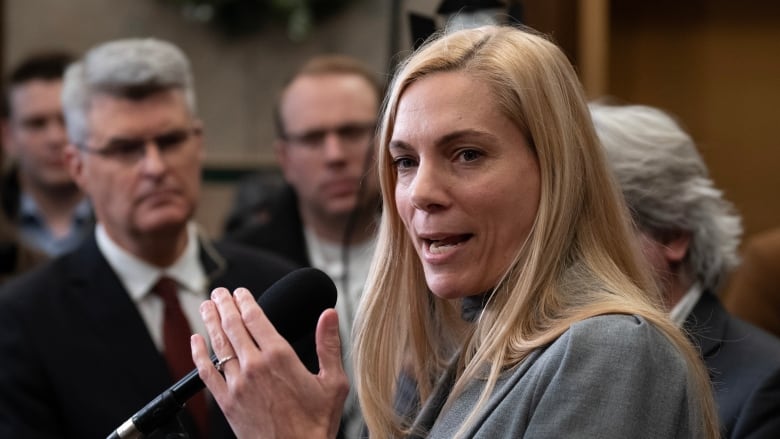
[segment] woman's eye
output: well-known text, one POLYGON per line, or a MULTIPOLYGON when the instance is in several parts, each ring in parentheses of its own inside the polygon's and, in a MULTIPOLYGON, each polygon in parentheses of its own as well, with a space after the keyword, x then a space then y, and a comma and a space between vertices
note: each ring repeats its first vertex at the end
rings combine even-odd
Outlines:
POLYGON ((398 157, 393 160, 393 162, 394 166, 398 169, 403 169, 413 167, 415 163, 414 162, 413 160, 407 157, 398 157))

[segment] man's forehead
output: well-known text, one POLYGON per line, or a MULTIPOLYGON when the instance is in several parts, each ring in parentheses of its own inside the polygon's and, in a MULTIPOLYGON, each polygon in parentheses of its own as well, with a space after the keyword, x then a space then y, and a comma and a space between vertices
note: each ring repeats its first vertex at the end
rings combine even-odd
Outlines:
POLYGON ((296 97, 310 95, 314 92, 318 92, 322 93, 331 91, 335 88, 342 92, 354 92, 374 97, 379 99, 378 92, 373 84, 365 77, 356 73, 348 72, 330 72, 324 73, 301 74, 289 83, 283 92, 282 97, 282 101, 287 100, 290 96, 296 97), (330 87, 323 87, 324 83, 330 87))
POLYGON ((350 74, 330 74, 326 75, 306 75, 293 82, 287 90, 283 98, 280 110, 283 121, 288 128, 294 129, 300 126, 308 127, 321 125, 326 126, 348 122, 364 123, 376 119, 379 105, 379 99, 370 83, 364 78, 358 75, 350 74))
POLYGON ((110 93, 95 93, 90 99, 87 114, 87 122, 91 136, 102 137, 118 135, 123 136, 154 135, 166 130, 187 128, 194 120, 185 101, 183 91, 176 89, 168 89, 140 98, 130 98, 110 93))
POLYGON ((63 82, 61 78, 32 78, 27 80, 13 84, 9 87, 12 93, 16 92, 33 90, 35 89, 55 87, 61 87, 63 82))
POLYGON ((56 79, 51 80, 45 79, 33 79, 21 83, 15 84, 10 88, 10 96, 11 111, 27 108, 31 106, 55 104, 56 106, 61 107, 61 99, 62 79, 56 79))
POLYGON ((87 111, 90 118, 100 115, 105 112, 128 113, 130 114, 147 111, 150 109, 154 109, 159 112, 164 109, 173 114, 179 113, 189 116, 190 114, 184 94, 180 89, 171 88, 160 90, 140 96, 134 95, 127 96, 121 93, 116 93, 112 91, 96 92, 91 95, 88 102, 87 111))

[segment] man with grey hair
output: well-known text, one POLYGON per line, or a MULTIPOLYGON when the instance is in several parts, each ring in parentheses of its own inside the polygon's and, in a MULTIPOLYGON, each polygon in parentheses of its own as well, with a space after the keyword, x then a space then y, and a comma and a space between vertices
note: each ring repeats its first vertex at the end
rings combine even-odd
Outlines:
MULTIPOLYGON (((186 56, 171 43, 149 39, 132 39, 105 43, 90 50, 82 60, 69 67, 64 78, 63 99, 69 142, 65 150, 68 168, 76 183, 91 199, 97 222, 94 232, 79 248, 3 286, 0 299, 0 437, 90 438, 107 436, 134 413, 193 368, 188 339, 193 332, 206 334, 198 309, 213 287, 247 287, 258 294, 294 268, 271 256, 233 245, 213 244, 201 234, 192 219, 199 193, 201 168, 204 152, 201 121, 197 118, 191 70, 186 56)), ((171 432, 193 438, 232 437, 224 417, 208 395, 202 392, 188 402, 186 408, 151 437, 167 437, 171 432)), ((313 346, 300 346, 299 356, 314 356, 313 346)))
POLYGON ((737 264, 737 249, 742 231, 740 219, 713 183, 692 139, 669 115, 655 108, 644 106, 610 106, 591 103, 591 111, 595 126, 634 219, 642 253, 650 263, 671 318, 686 330, 701 352, 710 372, 725 438, 780 438, 780 340, 728 314, 715 295, 728 272, 737 264))

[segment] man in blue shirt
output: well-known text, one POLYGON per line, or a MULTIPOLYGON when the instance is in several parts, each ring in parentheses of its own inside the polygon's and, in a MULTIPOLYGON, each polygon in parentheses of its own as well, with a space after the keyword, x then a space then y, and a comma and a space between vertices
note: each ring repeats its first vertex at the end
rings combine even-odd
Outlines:
POLYGON ((3 124, 3 145, 8 156, 15 164, 3 182, 2 199, 4 212, 16 224, 20 238, 25 244, 50 256, 55 256, 75 247, 84 235, 92 226, 92 215, 88 201, 73 181, 67 171, 63 157, 63 150, 67 142, 61 103, 62 74, 72 59, 69 53, 49 52, 34 55, 24 60, 11 71, 7 83, 3 124))

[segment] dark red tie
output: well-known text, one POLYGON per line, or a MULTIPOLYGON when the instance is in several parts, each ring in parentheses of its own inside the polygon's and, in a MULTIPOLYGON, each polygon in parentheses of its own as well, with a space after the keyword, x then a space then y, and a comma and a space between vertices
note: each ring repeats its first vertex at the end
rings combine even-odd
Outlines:
MULTIPOLYGON (((177 381, 195 368, 192 360, 189 340, 192 332, 187 319, 181 307, 177 294, 178 286, 175 280, 162 276, 151 290, 160 297, 164 303, 163 334, 164 355, 168 365, 169 370, 175 381, 177 381)), ((208 410, 205 392, 200 392, 187 401, 186 408, 194 419, 200 438, 208 438, 208 410)))

